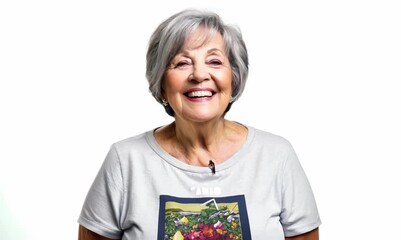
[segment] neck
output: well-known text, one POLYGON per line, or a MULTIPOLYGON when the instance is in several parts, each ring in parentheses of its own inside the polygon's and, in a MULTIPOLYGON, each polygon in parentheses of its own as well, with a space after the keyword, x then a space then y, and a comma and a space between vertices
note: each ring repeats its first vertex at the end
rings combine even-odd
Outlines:
POLYGON ((180 145, 186 149, 203 149, 207 151, 212 151, 217 148, 222 139, 224 139, 229 122, 225 120, 217 122, 211 123, 206 123, 198 124, 200 123, 190 124, 183 124, 177 121, 173 123, 172 122, 173 126, 176 140, 180 145))
POLYGON ((228 158, 239 149, 245 139, 247 130, 244 126, 227 120, 211 123, 200 123, 188 124, 187 122, 183 123, 178 120, 168 125, 157 130, 155 135, 158 141, 171 155, 180 160, 194 166, 208 166, 210 159, 216 164, 219 164, 228 158))

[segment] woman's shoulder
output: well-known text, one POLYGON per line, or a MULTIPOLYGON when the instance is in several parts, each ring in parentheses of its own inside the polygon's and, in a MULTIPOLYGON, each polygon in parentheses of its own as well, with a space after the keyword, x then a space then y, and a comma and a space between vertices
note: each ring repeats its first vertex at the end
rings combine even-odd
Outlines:
POLYGON ((266 130, 259 128, 251 126, 247 126, 251 133, 252 132, 253 132, 256 143, 257 142, 269 145, 289 146, 291 145, 289 140, 283 136, 266 130))
POLYGON ((147 146, 148 144, 148 139, 152 134, 153 130, 148 130, 141 133, 127 137, 128 138, 123 138, 114 142, 111 146, 121 151, 122 150, 129 150, 134 148, 136 149, 140 149, 142 145, 143 146, 147 146))

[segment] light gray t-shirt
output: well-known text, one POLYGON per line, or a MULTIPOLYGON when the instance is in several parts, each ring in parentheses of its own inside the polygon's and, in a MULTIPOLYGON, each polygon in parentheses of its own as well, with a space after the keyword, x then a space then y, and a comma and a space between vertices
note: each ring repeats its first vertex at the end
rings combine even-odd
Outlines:
POLYGON ((116 239, 138 240, 169 239, 231 239, 282 240, 286 236, 298 235, 317 228, 321 223, 314 197, 309 182, 291 145, 287 140, 279 136, 247 126, 248 134, 246 141, 238 152, 229 159, 215 166, 215 174, 207 167, 191 166, 173 157, 163 150, 154 137, 152 130, 137 136, 123 140, 113 144, 101 168, 88 193, 78 222, 85 227, 103 236, 116 239))

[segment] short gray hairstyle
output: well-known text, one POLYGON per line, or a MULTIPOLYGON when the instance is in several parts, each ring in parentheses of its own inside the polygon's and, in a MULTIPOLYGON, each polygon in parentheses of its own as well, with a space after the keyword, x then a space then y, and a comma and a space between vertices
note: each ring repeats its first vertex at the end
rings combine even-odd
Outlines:
MULTIPOLYGON (((225 24, 217 13, 205 10, 187 9, 173 15, 161 23, 156 29, 151 36, 146 57, 146 77, 149 83, 149 89, 155 99, 162 104, 162 83, 164 74, 172 60, 182 49, 188 36, 200 27, 205 27, 209 34, 205 38, 201 44, 205 43, 214 33, 219 32, 223 38, 225 46, 225 50, 231 66, 233 75, 232 88, 232 100, 227 108, 226 112, 230 109, 232 102, 236 101, 244 91, 245 86, 248 75, 248 70, 249 66, 247 49, 240 30, 237 26, 225 24)), ((169 110, 166 108, 168 114, 174 117, 171 106, 169 110)))

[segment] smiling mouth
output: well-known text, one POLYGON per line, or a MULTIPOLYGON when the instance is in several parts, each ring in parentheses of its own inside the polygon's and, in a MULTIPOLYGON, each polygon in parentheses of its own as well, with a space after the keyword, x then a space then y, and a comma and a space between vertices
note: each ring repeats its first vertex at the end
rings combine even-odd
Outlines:
POLYGON ((196 98, 209 97, 213 96, 214 92, 210 91, 206 91, 202 90, 204 91, 193 91, 185 93, 184 95, 190 98, 196 98))

